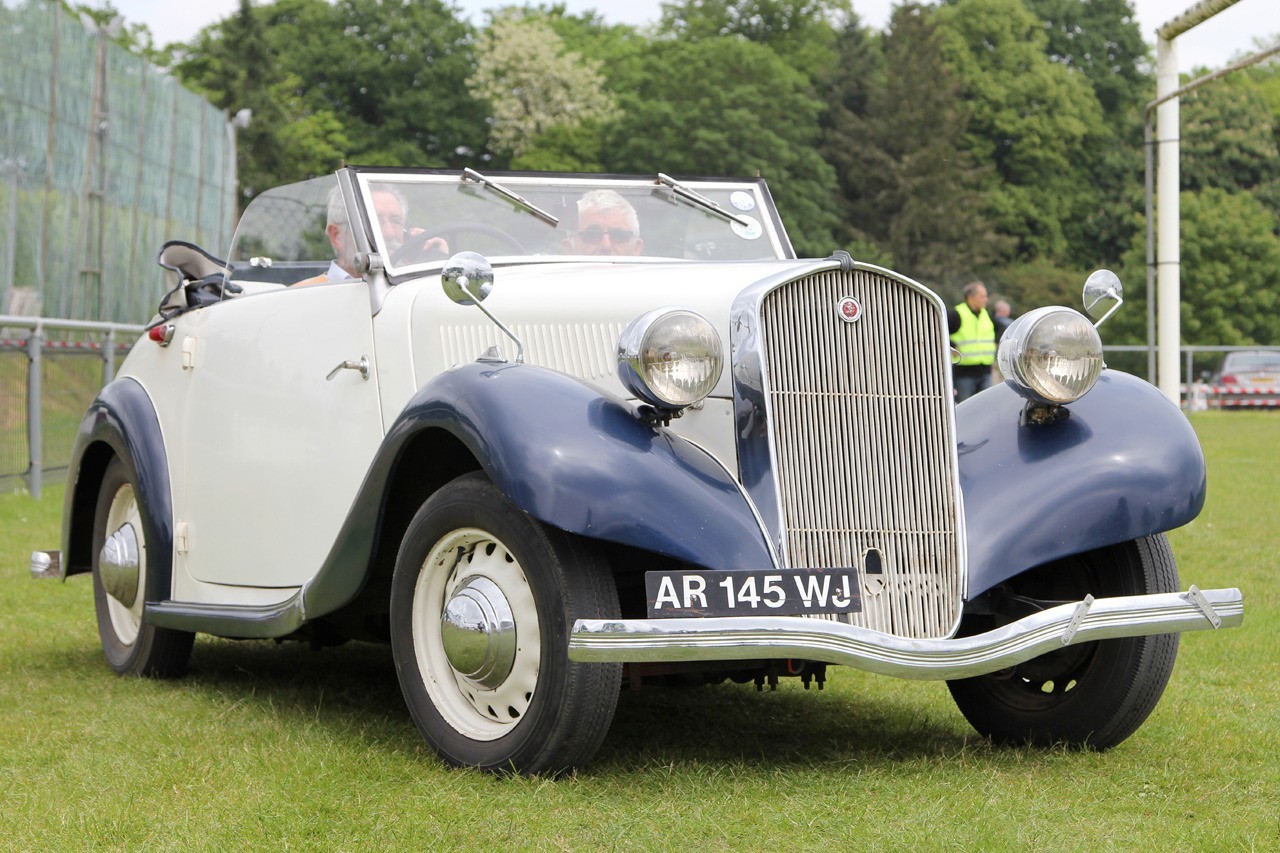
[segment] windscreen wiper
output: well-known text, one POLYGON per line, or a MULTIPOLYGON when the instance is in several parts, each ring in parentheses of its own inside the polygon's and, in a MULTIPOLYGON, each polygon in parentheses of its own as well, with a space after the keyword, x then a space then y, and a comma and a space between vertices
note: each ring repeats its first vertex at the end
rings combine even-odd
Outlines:
POLYGON ((470 168, 463 168, 463 180, 470 180, 478 183, 482 186, 503 196, 543 221, 554 227, 558 225, 559 219, 550 213, 536 206, 521 196, 470 168))
POLYGON ((670 188, 675 196, 715 214, 730 222, 736 223, 746 228, 752 228, 754 223, 750 220, 732 213, 717 203, 682 184, 678 181, 663 173, 658 173, 658 182, 670 188))

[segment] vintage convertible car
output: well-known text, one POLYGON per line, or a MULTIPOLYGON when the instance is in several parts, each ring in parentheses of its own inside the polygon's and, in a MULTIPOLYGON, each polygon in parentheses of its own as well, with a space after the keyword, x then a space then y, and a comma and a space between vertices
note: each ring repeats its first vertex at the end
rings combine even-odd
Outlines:
MULTIPOLYGON (((1003 337, 998 360, 1006 382, 954 406, 945 302, 919 282, 839 253, 825 259, 797 259, 764 181, 344 168, 335 175, 264 192, 246 209, 225 263, 189 244, 167 243, 159 258, 180 280, 151 326, 85 416, 74 448, 58 574, 92 572, 101 643, 115 671, 165 677, 183 672, 196 634, 337 644, 351 639, 389 641, 407 705, 422 734, 446 762, 491 770, 555 774, 588 762, 607 732, 621 685, 775 684, 783 676, 822 686, 832 663, 906 678, 947 680, 959 709, 978 731, 998 741, 1111 748, 1134 732, 1156 705, 1173 667, 1180 631, 1239 625, 1244 609, 1239 589, 1183 589, 1164 532, 1193 520, 1206 497, 1204 458, 1184 415, 1148 383, 1104 368, 1097 327, 1072 308, 1044 307, 1019 318, 1003 337)), ((1084 287, 1090 313, 1119 306, 1119 280, 1101 270, 1084 287)))

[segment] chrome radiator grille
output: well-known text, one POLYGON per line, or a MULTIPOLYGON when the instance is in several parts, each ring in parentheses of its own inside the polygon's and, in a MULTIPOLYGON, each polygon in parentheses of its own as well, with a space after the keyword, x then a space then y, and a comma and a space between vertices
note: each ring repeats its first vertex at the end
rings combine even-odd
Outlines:
POLYGON ((946 330, 939 303, 918 289, 875 272, 824 272, 786 284, 766 295, 761 306, 762 345, 776 477, 789 564, 795 567, 857 566, 863 574, 862 613, 853 614, 852 624, 909 638, 949 637, 958 618, 963 584, 955 441, 949 393, 946 330), (863 308, 859 322, 845 322, 835 308, 844 296, 854 296, 863 308))

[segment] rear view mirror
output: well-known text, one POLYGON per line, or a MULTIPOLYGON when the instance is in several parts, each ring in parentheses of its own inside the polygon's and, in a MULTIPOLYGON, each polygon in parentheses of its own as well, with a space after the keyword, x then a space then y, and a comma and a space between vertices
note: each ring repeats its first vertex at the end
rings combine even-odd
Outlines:
POLYGON ((1123 304, 1122 292, 1123 288, 1119 278, 1113 271, 1101 269, 1092 273, 1086 280, 1083 290, 1083 302, 1086 313, 1091 317, 1096 319, 1095 328, 1099 327, 1116 310, 1123 304))

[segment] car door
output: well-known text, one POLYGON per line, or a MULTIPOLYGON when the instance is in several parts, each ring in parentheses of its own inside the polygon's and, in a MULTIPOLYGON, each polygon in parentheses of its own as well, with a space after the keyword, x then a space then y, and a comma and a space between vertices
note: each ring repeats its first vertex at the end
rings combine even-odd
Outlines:
POLYGON ((220 600, 200 583, 250 587, 298 587, 315 574, 323 562, 384 434, 378 397, 370 306, 366 283, 355 282, 295 288, 238 299, 205 310, 182 346, 190 351, 189 384, 181 445, 184 470, 175 521, 177 592, 188 600, 220 600))

